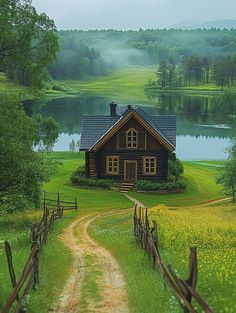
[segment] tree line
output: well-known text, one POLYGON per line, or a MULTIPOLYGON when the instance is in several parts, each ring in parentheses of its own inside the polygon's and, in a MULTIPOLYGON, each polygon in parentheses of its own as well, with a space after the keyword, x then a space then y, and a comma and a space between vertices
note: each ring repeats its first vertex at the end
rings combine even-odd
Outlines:
POLYGON ((222 90, 226 85, 228 87, 236 85, 236 55, 228 56, 221 56, 215 57, 209 56, 205 57, 195 56, 183 57, 180 63, 176 64, 173 58, 171 58, 167 61, 161 61, 156 72, 156 80, 152 81, 153 80, 149 81, 146 87, 149 88, 169 88, 193 85, 210 84, 208 83, 215 84, 221 86, 222 90))
POLYGON ((106 73, 106 66, 101 57, 99 52, 92 47, 90 48, 85 44, 81 41, 76 38, 71 37, 68 32, 68 37, 60 37, 60 52, 58 52, 56 60, 48 66, 48 70, 52 77, 56 79, 79 79, 84 77, 88 75, 100 75, 106 73))
MULTIPOLYGON (((200 63, 193 58, 201 58, 205 68, 205 80, 211 74, 208 69, 209 58, 222 57, 224 60, 218 64, 218 71, 221 71, 221 63, 225 61, 226 55, 233 55, 236 50, 236 30, 204 29, 193 30, 159 29, 149 29, 136 31, 108 30, 95 30, 85 31, 77 30, 57 31, 53 20, 44 14, 38 14, 30 0, 0 0, 0 28, 1 32, 0 49, 0 71, 5 72, 9 78, 22 84, 40 89, 44 86, 44 82, 52 78, 59 79, 80 79, 88 75, 98 75, 105 74, 111 69, 122 63, 122 59, 127 58, 131 65, 151 65, 172 60, 170 66, 186 62, 185 75, 186 81, 198 80, 203 74, 198 69, 200 64, 196 64, 197 69, 189 70, 193 63, 200 63), (135 56, 134 51, 140 53, 135 56), (113 57, 109 59, 112 53, 113 57)), ((227 84, 227 79, 221 84, 227 84)))

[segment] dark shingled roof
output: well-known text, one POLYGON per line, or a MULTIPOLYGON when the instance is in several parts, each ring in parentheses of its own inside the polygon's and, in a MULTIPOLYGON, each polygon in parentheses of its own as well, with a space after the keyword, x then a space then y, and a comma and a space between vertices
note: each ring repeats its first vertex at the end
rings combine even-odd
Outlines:
POLYGON ((98 115, 92 116, 86 115, 83 117, 81 129, 81 137, 80 150, 87 150, 93 147, 98 140, 104 135, 121 119, 131 110, 135 111, 164 138, 175 147, 176 145, 176 116, 170 115, 164 115, 160 116, 148 115, 142 108, 138 107, 133 107, 125 111, 122 116, 98 115))

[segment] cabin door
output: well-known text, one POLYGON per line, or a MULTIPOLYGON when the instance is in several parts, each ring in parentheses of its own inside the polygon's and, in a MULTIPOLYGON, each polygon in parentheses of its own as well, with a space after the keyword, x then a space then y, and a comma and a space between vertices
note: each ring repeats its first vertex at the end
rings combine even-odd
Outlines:
POLYGON ((124 160, 124 181, 130 182, 134 182, 133 181, 137 180, 137 161, 130 161, 126 160, 125 162, 124 160))

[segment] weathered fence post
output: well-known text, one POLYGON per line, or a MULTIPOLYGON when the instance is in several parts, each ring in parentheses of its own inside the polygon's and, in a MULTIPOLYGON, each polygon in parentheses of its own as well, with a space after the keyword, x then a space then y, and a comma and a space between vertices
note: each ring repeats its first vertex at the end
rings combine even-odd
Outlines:
POLYGON ((75 198, 75 206, 76 212, 78 209, 78 205, 77 198, 75 198))
POLYGON ((47 242, 48 226, 48 209, 47 205, 46 205, 44 213, 43 222, 43 227, 44 225, 43 232, 43 241, 45 245, 47 242))
POLYGON ((45 212, 46 202, 46 193, 47 192, 43 191, 44 198, 43 199, 43 208, 45 212))
MULTIPOLYGON (((13 264, 13 261, 11 247, 9 243, 10 242, 5 241, 4 243, 5 249, 7 260, 8 268, 11 281, 13 289, 16 287, 16 277, 13 264)), ((18 302, 19 299, 19 296, 17 294, 16 298, 18 302)))
MULTIPOLYGON (((186 284, 194 289, 196 289, 197 281, 197 274, 198 270, 197 263, 197 251, 196 247, 192 247, 190 248, 189 265, 189 276, 187 280, 185 280, 186 284)), ((192 298, 192 294, 188 291, 186 295, 186 298, 191 305, 192 298)), ((185 306, 184 313, 189 313, 189 311, 185 306)))
POLYGON ((57 192, 57 211, 59 214, 60 204, 60 194, 61 193, 57 192))
POLYGON ((137 204, 135 204, 134 209, 134 214, 133 218, 134 224, 134 235, 136 242, 137 240, 137 204))
POLYGON ((35 254, 33 259, 34 263, 33 268, 33 289, 35 289, 37 284, 39 280, 39 254, 39 244, 38 239, 39 241, 38 232, 38 226, 37 224, 33 224, 32 227, 32 241, 31 250, 36 247, 37 248, 37 252, 35 254))

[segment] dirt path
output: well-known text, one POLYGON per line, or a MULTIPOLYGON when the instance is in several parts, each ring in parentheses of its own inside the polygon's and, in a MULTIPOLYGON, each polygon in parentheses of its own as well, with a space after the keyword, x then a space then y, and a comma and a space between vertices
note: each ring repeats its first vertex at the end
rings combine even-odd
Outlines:
POLYGON ((178 206, 167 206, 171 209, 184 208, 197 208, 206 207, 212 205, 219 204, 227 202, 233 198, 230 197, 226 197, 228 198, 223 198, 215 200, 210 200, 206 202, 196 205, 192 205, 178 206))
MULTIPOLYGON (((226 197, 228 198, 223 198, 215 200, 210 200, 206 202, 196 205, 188 205, 182 206, 184 205, 176 206, 169 206, 168 204, 168 208, 172 209, 183 208, 191 207, 192 208, 198 208, 222 203, 227 202, 230 200, 232 200, 232 197, 226 197)), ((136 204, 137 204, 138 207, 143 207, 141 208, 148 207, 141 202, 135 198, 131 196, 128 194, 124 194, 124 196, 136 204)))
MULTIPOLYGON (((61 238, 64 243, 70 250, 74 257, 74 263, 71 269, 70 277, 66 284, 59 300, 50 312, 67 313, 75 313, 79 312, 83 313, 126 313, 130 312, 128 304, 125 282, 120 267, 116 260, 108 250, 98 244, 89 236, 88 231, 89 225, 98 218, 115 214, 123 214, 127 210, 115 211, 104 213, 87 215, 77 219, 66 228, 61 238), (92 290, 91 294, 84 294, 83 290, 88 278, 89 274, 95 286, 92 290), (95 297, 93 291, 97 288, 100 294, 95 297)), ((209 205, 221 203, 229 200, 231 198, 224 198, 189 207, 203 207, 209 205)), ((128 194, 123 195, 140 207, 146 207, 139 201, 128 194)), ((170 206, 170 209, 180 208, 184 206, 170 206)))
POLYGON ((72 253, 75 259, 73 267, 68 281, 61 296, 59 301, 53 310, 54 312, 67 313, 87 312, 106 313, 124 313, 129 312, 125 283, 121 270, 117 262, 110 252, 96 242, 89 236, 88 231, 89 226, 96 218, 109 215, 110 213, 105 214, 91 214, 76 220, 72 223, 69 226, 62 235, 62 240, 72 253), (94 284, 98 287, 100 294, 96 299, 92 293, 90 298, 88 296, 85 303, 82 295, 83 291, 83 286, 87 283, 86 280, 89 275, 89 271, 95 271, 96 275, 94 284), (93 260, 89 262, 88 260, 93 260))
POLYGON ((124 194, 124 196, 134 203, 134 205, 138 205, 137 206, 142 208, 146 207, 144 204, 135 198, 128 194, 124 194))

